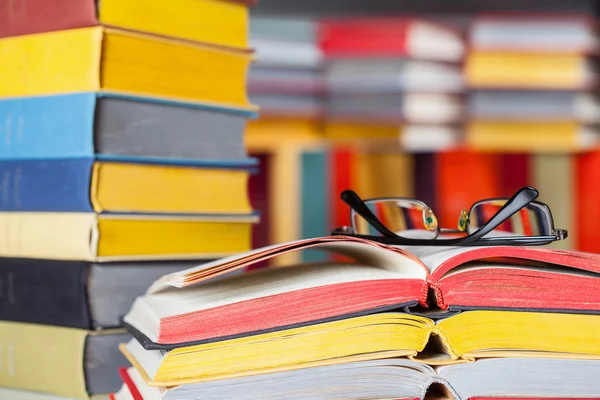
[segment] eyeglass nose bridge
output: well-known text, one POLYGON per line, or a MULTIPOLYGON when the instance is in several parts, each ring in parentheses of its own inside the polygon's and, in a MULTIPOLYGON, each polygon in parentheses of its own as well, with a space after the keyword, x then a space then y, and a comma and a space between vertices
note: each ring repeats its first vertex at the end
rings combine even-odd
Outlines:
POLYGON ((438 231, 438 223, 437 218, 433 212, 429 207, 425 207, 427 208, 424 208, 422 214, 423 218, 423 222, 426 229, 430 231, 438 231))
POLYGON ((460 213, 459 216, 457 227, 460 232, 464 232, 467 230, 468 226, 469 219, 469 215, 466 209, 463 208, 460 213))

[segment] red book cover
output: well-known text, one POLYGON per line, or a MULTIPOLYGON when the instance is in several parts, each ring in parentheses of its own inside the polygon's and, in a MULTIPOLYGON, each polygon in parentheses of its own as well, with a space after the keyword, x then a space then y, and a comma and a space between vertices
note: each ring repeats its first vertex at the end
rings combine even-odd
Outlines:
POLYGON ((96 9, 94 0, 4 0, 0 2, 0 37, 6 37, 68 29, 80 28, 97 25, 96 9))
POLYGON ((600 253, 600 151, 593 151, 591 152, 577 155, 576 168, 576 181, 575 220, 574 225, 577 232, 576 236, 577 240, 577 249, 582 251, 600 253))
POLYGON ((453 26, 434 21, 417 18, 401 18, 390 17, 386 18, 333 19, 320 21, 318 29, 318 40, 321 48, 327 57, 372 57, 376 58, 389 57, 407 57, 426 60, 435 60, 455 63, 462 60, 464 49, 464 42, 461 32, 453 26))
MULTIPOLYGON (((271 241, 270 227, 269 186, 270 155, 266 154, 253 154, 251 155, 259 160, 259 167, 258 171, 250 176, 249 183, 249 194, 251 203, 254 210, 258 212, 260 218, 259 223, 253 225, 252 232, 252 248, 258 248, 270 245, 271 241)), ((251 269, 261 268, 267 265, 265 264, 253 265, 251 269)))
POLYGON ((501 169, 500 184, 500 192, 502 197, 509 197, 522 187, 530 185, 530 180, 529 176, 530 168, 530 156, 527 154, 503 154, 499 156, 499 168, 501 169))
POLYGON ((331 152, 330 164, 331 178, 332 182, 330 195, 331 199, 330 203, 332 212, 331 227, 333 229, 343 226, 351 226, 350 213, 350 208, 341 200, 340 195, 346 189, 357 190, 354 186, 355 178, 354 173, 355 155, 353 149, 340 147, 331 152))
POLYGON ((406 39, 408 30, 413 20, 408 19, 358 19, 356 20, 324 20, 319 26, 319 39, 321 47, 328 56, 379 55, 386 55, 407 56, 406 39))

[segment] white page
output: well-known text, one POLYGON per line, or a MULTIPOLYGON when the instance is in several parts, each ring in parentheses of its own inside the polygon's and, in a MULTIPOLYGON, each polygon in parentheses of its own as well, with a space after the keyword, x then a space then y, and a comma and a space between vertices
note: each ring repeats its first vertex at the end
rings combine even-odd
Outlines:
POLYGON ((288 252, 310 249, 341 255, 352 258, 358 263, 382 268, 396 272, 400 276, 409 279, 426 279, 428 275, 427 269, 419 259, 408 253, 404 252, 398 248, 394 251, 387 247, 377 243, 356 238, 340 236, 324 237, 298 240, 265 247, 202 264, 192 268, 164 276, 158 280, 148 289, 148 293, 154 293, 165 290, 169 287, 186 287, 186 276, 190 276, 224 266, 231 266, 235 265, 235 269, 244 268, 261 261, 270 259, 288 252))

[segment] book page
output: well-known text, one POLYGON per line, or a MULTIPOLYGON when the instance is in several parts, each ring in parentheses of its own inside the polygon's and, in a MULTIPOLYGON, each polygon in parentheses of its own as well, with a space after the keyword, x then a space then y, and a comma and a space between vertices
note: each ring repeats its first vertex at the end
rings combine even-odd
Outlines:
POLYGON ((554 359, 532 358, 501 358, 480 360, 473 363, 438 367, 436 369, 441 379, 447 382, 457 393, 459 399, 469 399, 475 397, 511 397, 554 398, 573 398, 596 397, 600 390, 600 381, 596 377, 600 364, 599 360, 554 359))
POLYGON ((174 291, 170 291, 144 296, 144 302, 150 305, 159 318, 199 311, 250 300, 315 287, 353 282, 377 281, 404 278, 394 271, 383 268, 339 262, 320 262, 318 263, 302 264, 280 268, 271 268, 261 269, 228 279, 216 281, 211 280, 210 284, 201 284, 174 291))
POLYGON ((458 267, 463 268, 479 268, 490 266, 490 262, 501 262, 504 268, 513 266, 522 269, 542 269, 559 274, 568 274, 585 275, 589 273, 600 274, 600 255, 589 253, 570 251, 537 246, 482 246, 460 247, 412 246, 403 246, 402 248, 419 258, 427 267, 431 275, 431 280, 436 281, 445 276, 452 270, 458 267))
POLYGON ((417 257, 399 248, 385 245, 375 242, 353 237, 339 236, 330 236, 317 238, 299 240, 261 248, 237 255, 224 258, 176 273, 164 276, 153 284, 147 292, 152 293, 164 290, 169 287, 184 287, 242 268, 291 252, 309 249, 315 249, 352 258, 358 263, 394 271, 398 276, 410 279, 426 279, 428 275, 427 269, 417 257))

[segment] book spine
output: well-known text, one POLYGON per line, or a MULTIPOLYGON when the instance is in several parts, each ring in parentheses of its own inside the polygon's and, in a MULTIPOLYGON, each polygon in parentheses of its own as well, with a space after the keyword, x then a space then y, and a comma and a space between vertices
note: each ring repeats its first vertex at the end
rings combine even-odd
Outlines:
POLYGON ((574 189, 575 195, 575 210, 574 214, 575 220, 574 226, 575 234, 577 239, 575 247, 580 251, 596 253, 600 252, 600 225, 596 222, 600 220, 600 190, 598 189, 600 184, 600 151, 596 150, 591 152, 577 155, 575 165, 575 172, 573 175, 575 179, 574 189))
POLYGON ((96 259, 97 225, 96 213, 38 212, 0 212, 0 252, 4 257, 27 258, 36 258, 58 260, 88 261, 96 259))
POLYGON ((89 399, 89 395, 86 390, 85 377, 85 372, 83 367, 85 341, 88 331, 79 329, 4 321, 0 321, 0 348, 2 352, 0 356, 0 386, 28 391, 34 391, 76 399, 89 399))
POLYGON ((103 27, 96 27, 65 30, 34 35, 27 35, 0 39, 0 57, 3 61, 1 73, 3 83, 0 87, 0 97, 20 97, 66 93, 100 91, 100 69, 104 32, 103 27), (77 54, 76 59, 71 55, 77 54))
POLYGON ((93 211, 90 199, 90 182, 93 159, 69 159, 65 160, 6 160, 0 161, 0 211, 59 211, 82 212, 93 211))
POLYGON ((18 0, 20 1, 9 2, 4 6, 0 8, 0 37, 16 36, 60 30, 91 26, 97 23, 95 1, 68 0, 53 0, 50 2, 46 0, 18 0))
POLYGON ((96 98, 96 93, 85 93, 51 96, 12 98, 0 100, 0 137, 3 143, 0 147, 0 160, 5 159, 69 158, 76 157, 92 157, 94 153, 93 135, 94 113, 96 98))
MULTIPOLYGON (((302 167, 301 190, 302 195, 301 204, 301 232, 302 238, 310 238, 328 235, 330 230, 327 221, 330 214, 327 192, 328 185, 327 162, 328 153, 323 150, 317 150, 302 153, 302 167)), ((327 260, 327 255, 322 252, 311 252, 310 250, 302 253, 302 258, 304 262, 319 261, 327 260)))
POLYGON ((88 272, 88 263, 29 259, 3 258, 0 262, 0 320, 24 322, 87 329, 92 327, 86 292, 86 288, 88 272))
POLYGON ((427 282, 424 289, 426 294, 421 298, 426 300, 420 303, 426 307, 427 302, 426 299, 428 298, 428 292, 432 291, 435 295, 435 302, 441 310, 448 310, 449 305, 445 303, 443 292, 439 284, 434 282, 427 282))

